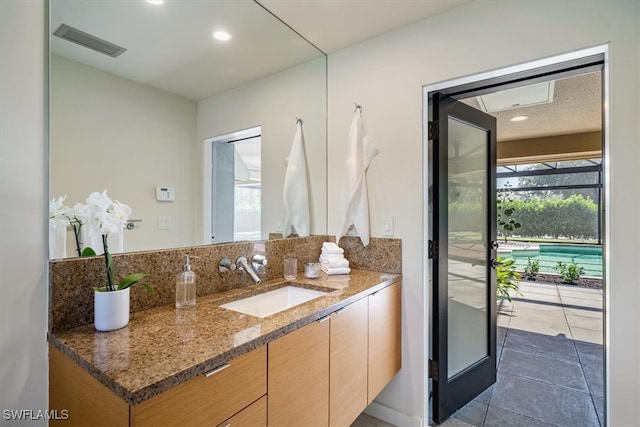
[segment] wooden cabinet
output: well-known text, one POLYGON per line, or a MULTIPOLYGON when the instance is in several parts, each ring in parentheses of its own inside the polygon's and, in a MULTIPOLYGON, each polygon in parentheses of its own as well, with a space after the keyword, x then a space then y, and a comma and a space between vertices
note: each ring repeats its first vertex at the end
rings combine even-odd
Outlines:
POLYGON ((138 427, 143 426, 208 425, 217 425, 238 412, 266 394, 266 347, 262 346, 233 360, 228 364, 205 375, 201 375, 189 381, 131 407, 131 425, 138 427))
POLYGON ((329 426, 349 426, 367 406, 368 354, 368 302, 366 297, 332 314, 330 324, 330 361, 329 426))
POLYGON ((107 427, 120 426, 127 426, 129 422, 129 405, 117 396, 73 361, 54 347, 49 344, 49 408, 60 413, 65 409, 69 419, 53 419, 49 421, 49 426, 103 426, 107 427))
POLYGON ((369 339, 368 370, 369 377, 368 384, 368 404, 373 400, 401 368, 401 283, 397 282, 368 297, 369 309, 369 323, 368 332, 369 339))
MULTIPOLYGON (((209 376, 201 375, 160 394, 133 406, 128 405, 74 362, 54 348, 50 346, 50 409, 68 409, 69 419, 59 421, 60 425, 69 426, 103 425, 108 426, 196 426, 209 425, 214 426, 228 419, 266 394, 266 345, 258 348, 235 359, 209 376)), ((257 416, 249 411, 243 416, 253 418, 257 416)))
POLYGON ((68 412, 68 420, 51 420, 51 426, 99 425, 110 426, 199 426, 203 425, 223 427, 247 426, 256 427, 267 425, 277 427, 300 426, 349 426, 397 373, 401 365, 401 283, 397 282, 372 295, 363 298, 321 320, 313 322, 233 360, 229 364, 206 375, 200 375, 136 405, 129 405, 64 354, 50 345, 49 393, 50 409, 68 412))
POLYGON ((273 341, 268 344, 268 425, 281 427, 292 426, 303 426, 308 427, 328 425, 329 400, 329 318, 311 323, 273 341))
POLYGON ((263 397, 229 419, 219 425, 218 427, 266 427, 267 423, 267 397, 263 395, 263 397))

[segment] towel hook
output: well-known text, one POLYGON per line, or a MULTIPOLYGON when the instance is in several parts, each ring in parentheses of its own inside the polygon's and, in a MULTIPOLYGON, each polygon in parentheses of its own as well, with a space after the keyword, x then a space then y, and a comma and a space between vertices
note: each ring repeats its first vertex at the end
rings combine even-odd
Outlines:
POLYGON ((296 124, 298 124, 299 123, 302 127, 303 123, 303 120, 301 118, 297 117, 296 118, 296 124))
POLYGON ((362 111, 362 106, 356 103, 353 104, 355 105, 354 112, 357 112, 359 109, 361 113, 362 111))

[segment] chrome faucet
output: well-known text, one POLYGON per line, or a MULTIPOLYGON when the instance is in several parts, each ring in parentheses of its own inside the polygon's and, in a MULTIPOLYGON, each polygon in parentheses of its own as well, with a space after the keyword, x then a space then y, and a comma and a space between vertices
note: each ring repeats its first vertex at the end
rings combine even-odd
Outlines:
POLYGON ((241 256, 237 260, 236 264, 238 269, 246 271, 255 283, 257 284, 261 283, 261 280, 256 273, 253 268, 249 265, 246 257, 241 256))

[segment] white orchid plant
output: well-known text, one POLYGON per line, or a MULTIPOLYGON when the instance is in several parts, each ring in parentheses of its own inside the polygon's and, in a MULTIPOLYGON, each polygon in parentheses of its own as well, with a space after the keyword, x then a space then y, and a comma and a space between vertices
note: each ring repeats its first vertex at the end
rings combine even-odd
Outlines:
POLYGON ((83 205, 79 203, 72 208, 64 205, 63 203, 67 196, 66 195, 51 200, 49 206, 49 212, 50 228, 56 228, 61 227, 66 228, 67 224, 71 226, 74 233, 76 248, 78 256, 83 256, 96 255, 92 248, 86 248, 86 252, 83 253, 81 242, 81 231, 82 227, 86 221, 83 216, 85 210, 83 205))
POLYGON ((84 205, 79 203, 70 209, 63 205, 66 196, 51 200, 50 206, 50 221, 68 221, 73 228, 76 238, 76 243, 79 255, 84 256, 96 255, 95 251, 89 246, 80 251, 79 234, 82 226, 87 226, 91 237, 100 236, 102 241, 106 268, 106 279, 104 287, 96 287, 95 290, 108 292, 125 289, 139 283, 145 287, 148 292, 154 292, 153 286, 140 281, 148 276, 143 273, 133 273, 123 278, 117 285, 114 279, 114 264, 108 246, 108 233, 119 233, 126 225, 132 210, 128 205, 117 201, 111 201, 106 190, 101 193, 95 192, 90 194, 84 205))

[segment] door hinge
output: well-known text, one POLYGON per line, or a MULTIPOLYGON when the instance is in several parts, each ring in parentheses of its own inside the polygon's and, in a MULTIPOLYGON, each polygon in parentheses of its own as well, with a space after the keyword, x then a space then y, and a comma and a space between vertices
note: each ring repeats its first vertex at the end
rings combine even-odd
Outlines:
POLYGON ((438 378, 438 364, 435 360, 429 359, 428 362, 428 378, 433 378, 431 379, 437 380, 438 378))
POLYGON ((437 256, 438 252, 438 247, 437 242, 433 240, 429 240, 428 243, 428 259, 433 259, 437 256))
POLYGON ((439 138, 438 123, 438 121, 429 121, 428 124, 428 140, 431 140, 439 138))

